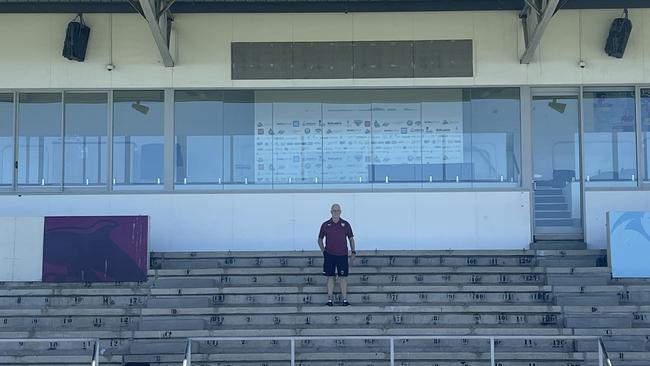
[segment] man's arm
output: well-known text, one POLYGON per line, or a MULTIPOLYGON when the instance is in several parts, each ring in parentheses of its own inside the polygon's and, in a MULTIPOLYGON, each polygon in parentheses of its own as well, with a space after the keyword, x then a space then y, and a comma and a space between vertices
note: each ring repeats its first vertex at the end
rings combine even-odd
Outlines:
POLYGON ((351 256, 353 260, 356 255, 355 244, 355 242, 354 237, 348 237, 351 250, 351 256))
POLYGON ((319 231, 317 243, 320 248, 321 252, 324 253, 325 247, 323 241, 324 238, 326 233, 325 230, 325 226, 326 225, 322 224, 319 231))

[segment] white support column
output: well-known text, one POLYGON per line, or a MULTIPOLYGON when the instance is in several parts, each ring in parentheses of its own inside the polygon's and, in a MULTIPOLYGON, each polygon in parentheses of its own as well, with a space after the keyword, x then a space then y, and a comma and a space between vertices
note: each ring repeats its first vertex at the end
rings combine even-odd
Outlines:
POLYGON ((173 3, 169 1, 153 0, 139 0, 143 13, 151 31, 155 42, 158 48, 163 62, 166 67, 174 67, 174 62, 169 48, 170 40, 171 23, 173 19, 168 7, 173 3))
POLYGON ((165 89, 164 93, 164 167, 163 171, 164 177, 164 191, 173 191, 174 187, 174 171, 176 167, 175 160, 175 138, 174 115, 174 89, 165 89))
POLYGON ((637 86, 635 88, 635 128, 637 167, 637 187, 640 191, 643 187, 643 185, 646 174, 645 169, 645 158, 643 140, 643 129, 641 111, 641 87, 637 86))
POLYGON ((490 338, 490 360, 491 358, 490 364, 491 366, 495 366, 495 340, 494 338, 490 338))

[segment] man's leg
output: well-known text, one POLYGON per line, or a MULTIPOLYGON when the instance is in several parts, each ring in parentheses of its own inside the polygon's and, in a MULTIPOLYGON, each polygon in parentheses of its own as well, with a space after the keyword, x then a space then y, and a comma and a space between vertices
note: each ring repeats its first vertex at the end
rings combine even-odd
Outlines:
POLYGON ((348 286, 347 277, 339 277, 342 296, 343 300, 347 300, 347 292, 348 286))
POLYGON ((349 270, 349 264, 347 256, 342 256, 337 260, 339 261, 337 270, 339 275, 341 291, 342 295, 342 305, 346 306, 350 305, 347 299, 348 285, 347 278, 349 270))
POLYGON ((327 286, 328 300, 333 300, 334 281, 335 277, 333 276, 328 276, 327 279, 327 286))
POLYGON ((329 306, 333 306, 334 275, 336 274, 335 269, 335 263, 331 255, 330 256, 327 252, 323 253, 324 257, 323 268, 323 273, 327 278, 327 282, 326 287, 328 295, 328 299, 325 305, 329 306))

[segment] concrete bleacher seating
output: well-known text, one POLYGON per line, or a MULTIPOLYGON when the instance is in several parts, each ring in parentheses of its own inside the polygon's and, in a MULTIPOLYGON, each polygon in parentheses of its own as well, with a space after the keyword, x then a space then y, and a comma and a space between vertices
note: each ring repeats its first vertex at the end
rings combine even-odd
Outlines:
MULTIPOLYGON (((147 362, 153 365, 181 365, 187 337, 362 336, 409 335, 513 336, 517 338, 497 339, 495 346, 497 366, 596 366, 597 346, 594 340, 544 339, 526 338, 533 336, 602 336, 615 366, 650 365, 650 280, 611 280, 604 251, 580 249, 550 250, 489 251, 360 251, 351 271, 349 299, 354 306, 325 307, 324 280, 321 274, 322 256, 317 252, 244 252, 152 253, 148 281, 140 283, 77 284, 5 283, 0 286, 0 338, 101 338, 102 365, 121 365, 131 362, 147 362)), ((490 364, 490 344, 486 339, 408 339, 395 341, 396 365, 478 366, 490 364)), ((289 342, 285 340, 197 341, 193 345, 193 365, 271 366, 289 364, 289 342)), ((297 340, 296 345, 297 365, 388 366, 388 341, 368 339, 297 340)), ((0 343, 0 365, 88 365, 93 346, 90 342, 0 343)))

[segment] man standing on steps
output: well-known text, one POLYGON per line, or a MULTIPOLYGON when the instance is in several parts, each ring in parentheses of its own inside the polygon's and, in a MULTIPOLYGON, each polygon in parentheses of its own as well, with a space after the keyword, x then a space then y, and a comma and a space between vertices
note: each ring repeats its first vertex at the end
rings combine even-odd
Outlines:
POLYGON ((347 299, 347 278, 349 269, 348 254, 348 239, 351 251, 350 260, 354 260, 356 254, 353 233, 351 225, 340 217, 341 213, 341 208, 339 204, 333 204, 331 207, 331 218, 322 224, 320 230, 318 237, 318 244, 324 256, 323 273, 327 278, 327 287, 328 297, 327 306, 333 306, 333 293, 335 276, 339 277, 342 296, 342 305, 346 306, 350 305, 347 299), (325 244, 322 242, 325 237, 325 244))

